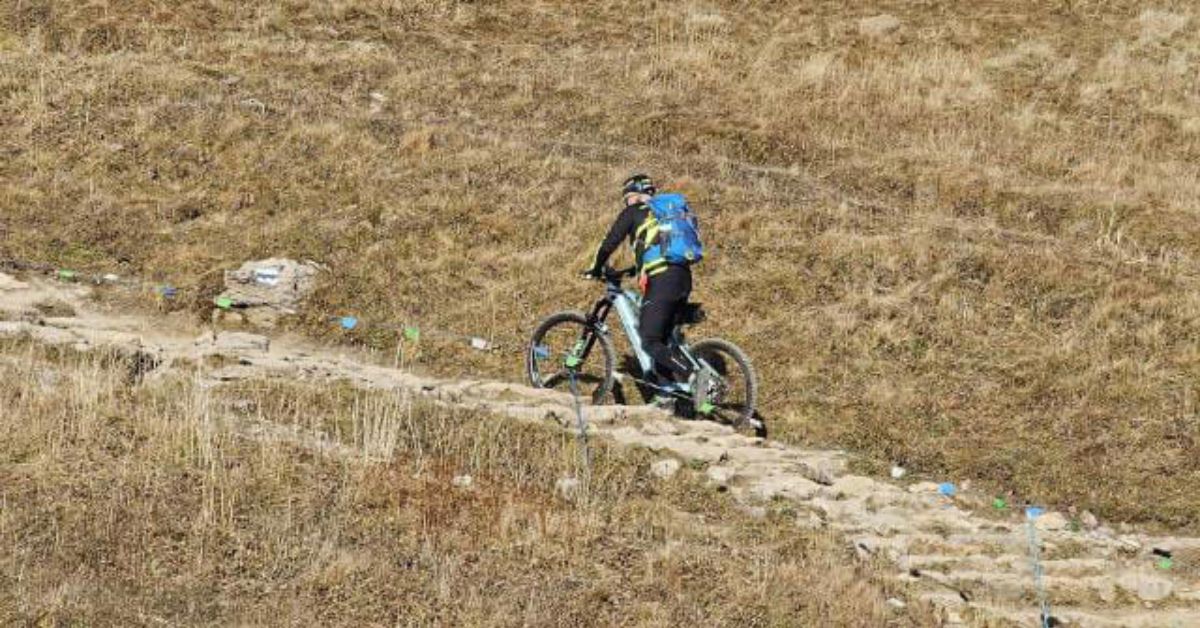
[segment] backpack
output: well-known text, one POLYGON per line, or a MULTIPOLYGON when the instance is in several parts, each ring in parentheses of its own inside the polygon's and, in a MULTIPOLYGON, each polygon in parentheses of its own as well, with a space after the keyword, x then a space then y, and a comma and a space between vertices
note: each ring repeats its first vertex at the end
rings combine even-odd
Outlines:
POLYGON ((683 195, 675 193, 664 193, 653 196, 647 203, 652 218, 644 228, 645 232, 645 247, 642 257, 643 269, 664 264, 692 264, 703 260, 703 247, 699 233, 698 222, 683 195))

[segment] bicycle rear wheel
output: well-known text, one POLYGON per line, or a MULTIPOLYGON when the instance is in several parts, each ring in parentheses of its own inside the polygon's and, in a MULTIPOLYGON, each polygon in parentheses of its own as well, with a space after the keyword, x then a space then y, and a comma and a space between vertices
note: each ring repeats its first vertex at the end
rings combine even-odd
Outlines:
POLYGON ((526 354, 527 375, 533 387, 559 390, 570 393, 570 373, 574 371, 580 394, 596 404, 603 403, 611 390, 614 382, 615 351, 609 338, 588 324, 587 317, 580 312, 568 311, 554 314, 544 320, 533 333, 526 354))
POLYGON ((721 339, 706 339, 691 345, 690 350, 694 357, 712 368, 717 377, 710 387, 708 400, 714 407, 711 416, 718 421, 731 425, 736 429, 752 428, 759 434, 765 433, 765 427, 756 416, 758 385, 757 375, 749 359, 743 351, 731 342, 721 339))

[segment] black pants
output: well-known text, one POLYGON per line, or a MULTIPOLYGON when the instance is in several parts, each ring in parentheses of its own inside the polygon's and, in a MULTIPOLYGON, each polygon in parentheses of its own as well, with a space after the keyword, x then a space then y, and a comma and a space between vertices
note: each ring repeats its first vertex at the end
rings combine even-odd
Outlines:
POLYGON ((692 373, 691 366, 681 353, 667 344, 675 323, 677 315, 688 301, 692 288, 692 277, 690 268, 683 266, 670 266, 666 271, 649 278, 649 283, 640 312, 639 323, 639 334, 644 349, 652 357, 657 375, 667 376, 678 382, 686 381, 692 373))

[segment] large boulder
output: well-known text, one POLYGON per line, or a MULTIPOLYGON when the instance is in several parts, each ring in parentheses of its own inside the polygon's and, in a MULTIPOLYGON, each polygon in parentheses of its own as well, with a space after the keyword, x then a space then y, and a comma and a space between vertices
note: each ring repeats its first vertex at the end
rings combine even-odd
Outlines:
POLYGON ((226 271, 224 277, 225 291, 218 296, 217 303, 222 315, 235 322, 245 322, 258 327, 273 327, 281 317, 296 313, 306 297, 315 289, 322 267, 311 261, 301 262, 279 258, 272 258, 263 260, 247 262, 236 270, 226 271), (221 309, 221 304, 228 306, 221 309))
POLYGON ((888 38, 897 32, 901 26, 901 21, 897 18, 889 14, 881 14, 871 17, 860 19, 858 23, 858 29, 859 33, 870 38, 879 39, 888 38))

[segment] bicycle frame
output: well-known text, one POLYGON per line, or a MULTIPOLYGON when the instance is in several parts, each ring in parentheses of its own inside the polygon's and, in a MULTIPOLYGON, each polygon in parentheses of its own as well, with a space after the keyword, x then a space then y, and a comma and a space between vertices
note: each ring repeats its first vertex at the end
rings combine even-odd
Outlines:
MULTIPOLYGON (((589 327, 602 334, 610 334, 606 320, 611 311, 615 308, 623 329, 644 374, 654 373, 654 359, 646 352, 642 344, 639 329, 639 313, 642 297, 633 291, 622 288, 619 282, 610 279, 606 282, 606 293, 595 305, 588 316, 589 327)), ((677 347, 695 369, 708 367, 695 358, 687 346, 682 329, 682 325, 677 325, 672 331, 670 342, 677 347)), ((588 337, 583 355, 591 351, 593 341, 588 337)), ((648 382, 642 382, 657 388, 663 389, 648 382)))

